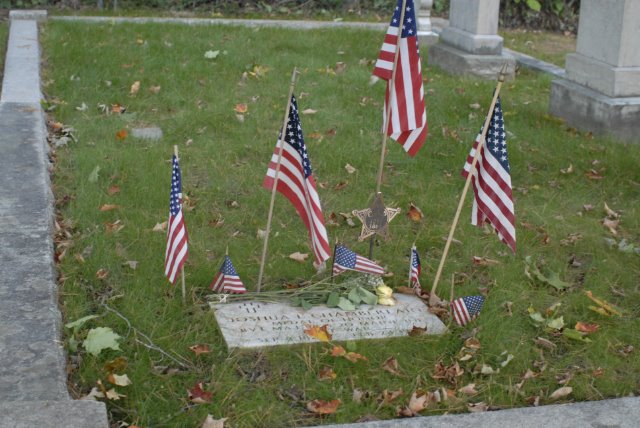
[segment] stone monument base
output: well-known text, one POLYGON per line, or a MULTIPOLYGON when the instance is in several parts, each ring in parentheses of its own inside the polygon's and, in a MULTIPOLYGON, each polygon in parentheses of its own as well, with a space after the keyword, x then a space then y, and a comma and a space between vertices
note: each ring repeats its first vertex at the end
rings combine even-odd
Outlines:
POLYGON ((566 120, 567 124, 581 130, 590 131, 597 135, 610 135, 625 141, 640 143, 640 97, 625 97, 613 98, 565 79, 557 79, 552 82, 550 97, 549 112, 553 115, 566 120))
POLYGON ((500 71, 505 63, 507 63, 506 78, 511 79, 515 76, 516 60, 514 57, 503 52, 501 55, 477 55, 468 53, 441 42, 429 48, 428 55, 428 64, 441 67, 449 73, 455 75, 466 75, 479 77, 484 79, 497 80, 500 71))

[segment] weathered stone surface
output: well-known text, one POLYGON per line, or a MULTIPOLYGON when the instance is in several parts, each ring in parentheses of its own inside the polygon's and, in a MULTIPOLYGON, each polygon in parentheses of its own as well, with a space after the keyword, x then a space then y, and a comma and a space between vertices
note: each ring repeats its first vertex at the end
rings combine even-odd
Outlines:
POLYGON ((155 140, 159 140, 163 137, 163 133, 161 128, 157 127, 147 127, 143 128, 133 128, 131 132, 131 136, 135 138, 144 139, 155 140))
POLYGON ((476 413, 457 414, 370 422, 354 424, 332 425, 324 425, 323 428, 464 428, 470 427, 479 428, 509 427, 528 428, 567 428, 571 427, 608 428, 632 428, 637 427, 640 416, 640 398, 636 397, 568 404, 531 407, 476 413))
POLYGON ((427 328, 427 334, 440 334, 446 331, 444 324, 434 315, 428 312, 426 305, 417 297, 396 294, 397 306, 361 305, 356 311, 343 311, 339 309, 318 306, 306 311, 301 308, 292 307, 284 303, 243 302, 212 305, 221 331, 229 348, 247 348, 313 342, 318 341, 304 334, 305 325, 328 325, 328 330, 336 341, 407 336, 413 326, 427 328))
POLYGON ((475 54, 500 55, 503 43, 503 38, 497 35, 498 25, 499 0, 476 0, 472 2, 464 0, 452 0, 450 4, 450 26, 444 29, 440 35, 441 41, 467 53, 475 54))
POLYGON ((88 400, 70 401, 45 401, 11 402, 0 403, 0 427, 23 428, 31 428, 35 427, 42 428, 105 428, 109 426, 105 416, 106 411, 104 403, 88 400))
POLYGON ((505 52, 501 55, 476 55, 467 53, 441 42, 429 48, 428 55, 429 64, 438 66, 450 73, 456 75, 466 75, 479 77, 485 79, 496 80, 504 64, 507 63, 506 79, 514 78, 516 62, 515 58, 505 52))
POLYGON ((559 79, 552 82, 550 95, 549 112, 553 115, 565 119, 568 124, 579 129, 592 132, 597 135, 611 135, 619 139, 631 142, 640 143, 640 97, 626 97, 612 98, 591 89, 564 79, 559 79))
POLYGON ((39 71, 40 51, 38 41, 38 32, 37 23, 32 20, 12 20, 11 25, 6 55, 2 88, 1 101, 6 102, 31 103, 39 103, 42 98, 40 87, 40 76, 39 71))
POLYGON ((10 21, 17 20, 30 20, 38 22, 43 22, 47 20, 47 10, 11 10, 9 13, 9 17, 10 21))

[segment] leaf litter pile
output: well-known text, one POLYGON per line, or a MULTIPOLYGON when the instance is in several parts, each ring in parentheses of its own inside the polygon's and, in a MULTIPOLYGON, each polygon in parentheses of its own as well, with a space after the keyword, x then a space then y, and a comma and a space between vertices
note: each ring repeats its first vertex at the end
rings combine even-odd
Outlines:
MULTIPOLYGON (((43 27, 46 103, 49 120, 57 214, 55 242, 72 396, 106 402, 114 426, 296 426, 374 420, 452 412, 472 412, 640 394, 639 320, 640 310, 640 148, 578 132, 546 114, 550 78, 525 71, 503 86, 502 99, 509 142, 519 251, 513 256, 491 231, 470 226, 468 200, 442 277, 452 280, 456 297, 481 293, 486 301, 478 319, 441 336, 429 336, 415 327, 406 338, 335 343, 327 326, 308 326, 305 332, 319 343, 229 353, 203 296, 228 248, 234 255, 234 265, 250 290, 256 281, 270 194, 260 187, 282 119, 290 73, 295 65, 302 71, 296 90, 306 139, 331 240, 348 243, 357 253, 366 254, 368 243, 357 243, 359 228, 350 211, 368 206, 373 194, 380 142, 379 131, 384 85, 368 85, 381 34, 354 30, 299 32, 279 29, 205 28, 152 24, 132 25, 66 23, 54 21, 43 27), (169 286, 163 273, 172 145, 180 146, 185 215, 190 242, 186 272, 187 304, 182 306, 179 289, 169 286), (160 127, 164 136, 159 140, 136 138, 133 129, 160 127)), ((495 83, 453 78, 432 67, 424 68, 430 134, 420 154, 410 160, 394 142, 388 148, 382 188, 387 204, 407 212, 390 225, 391 240, 376 242, 374 258, 390 272, 383 280, 395 289, 406 285, 411 244, 421 250, 423 287, 430 287, 463 183, 459 175, 495 83)), ((266 277, 268 291, 306 285, 315 275, 304 227, 287 202, 277 199, 266 277)), ((441 282, 439 295, 448 299, 450 281, 441 282)))

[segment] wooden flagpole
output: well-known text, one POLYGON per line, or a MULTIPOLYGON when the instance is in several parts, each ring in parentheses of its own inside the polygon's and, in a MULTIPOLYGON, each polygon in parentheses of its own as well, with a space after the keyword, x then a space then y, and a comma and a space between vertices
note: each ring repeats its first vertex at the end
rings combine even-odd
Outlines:
MULTIPOLYGON (((184 268, 184 263, 181 267, 181 281, 182 301, 183 305, 186 304, 186 286, 184 268)), ((178 145, 174 145, 174 154, 177 160, 179 161, 178 145)))
POLYGON ((440 262, 434 280, 430 294, 429 301, 429 305, 436 305, 440 300, 435 293, 443 268, 453 237, 471 180, 479 157, 480 150, 484 144, 486 135, 492 116, 493 111, 503 83, 505 78, 507 64, 504 64, 500 72, 496 88, 483 128, 475 153, 474 157, 472 161, 458 205, 450 230, 440 262))
POLYGON ((331 276, 330 278, 332 284, 334 281, 334 274, 333 267, 335 263, 335 259, 337 247, 339 245, 339 241, 337 239, 334 245, 334 249, 332 258, 331 269, 331 276))
MULTIPOLYGON (((400 48, 400 43, 402 36, 402 29, 406 8, 406 0, 402 0, 402 8, 400 12, 400 20, 398 28, 398 32, 395 49, 391 80, 388 81, 389 95, 389 101, 386 107, 382 144, 376 183, 376 195, 381 192, 381 188, 385 157, 386 153, 386 148, 388 137, 388 131, 390 126, 392 101, 395 95, 395 84, 400 48)), ((369 259, 373 259, 373 251, 375 240, 375 234, 370 238, 369 253, 369 259)))
POLYGON ((291 104, 291 100, 296 82, 296 78, 299 72, 295 66, 291 78, 290 86, 284 118, 280 138, 278 144, 279 150, 274 179, 266 228, 263 248, 257 286, 257 292, 260 292, 261 288, 268 246, 268 242, 271 226, 274 206, 280 169, 282 158, 282 154, 284 147, 284 140, 291 104))

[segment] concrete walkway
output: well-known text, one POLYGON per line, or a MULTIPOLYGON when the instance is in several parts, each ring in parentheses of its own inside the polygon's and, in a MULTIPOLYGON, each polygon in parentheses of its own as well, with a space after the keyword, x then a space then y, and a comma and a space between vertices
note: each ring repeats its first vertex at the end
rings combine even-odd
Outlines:
MULTIPOLYGON (((0 249, 0 405, 0 427, 24 427, 107 428, 108 424, 104 403, 92 401, 72 401, 67 393, 64 350, 61 345, 61 319, 57 303, 57 291, 52 239, 53 203, 49 180, 45 120, 40 104, 39 50, 37 21, 46 17, 45 13, 12 11, 10 15, 11 26, 0 105, 0 143, 3 155, 0 160, 5 182, 0 191, 0 235, 4 244, 0 249)), ((640 397, 618 399, 470 414, 448 415, 330 426, 343 428, 492 427, 558 428, 563 427, 640 427, 640 397)), ((76 20, 86 22, 152 22, 197 25, 228 25, 273 26, 306 29, 346 27, 385 29, 387 24, 242 20, 217 19, 207 20, 168 18, 125 18, 55 17, 54 20, 76 20)), ((522 66, 557 75, 564 73, 562 69, 510 50, 522 66)), ((437 33, 447 22, 434 19, 434 28, 437 33)))
POLYGON ((53 259, 53 198, 50 188, 48 150, 44 114, 40 105, 41 98, 39 70, 40 54, 36 16, 11 12, 10 30, 0 105, 0 146, 2 150, 0 161, 4 184, 0 189, 0 261, 0 427, 108 427, 104 403, 70 400, 66 384, 66 360, 60 339, 61 331, 61 318, 58 306, 56 275, 53 259))

